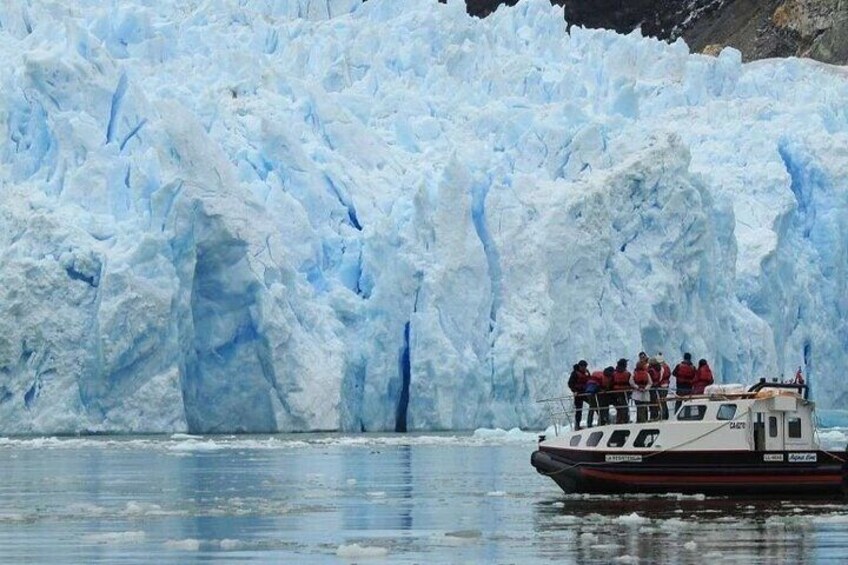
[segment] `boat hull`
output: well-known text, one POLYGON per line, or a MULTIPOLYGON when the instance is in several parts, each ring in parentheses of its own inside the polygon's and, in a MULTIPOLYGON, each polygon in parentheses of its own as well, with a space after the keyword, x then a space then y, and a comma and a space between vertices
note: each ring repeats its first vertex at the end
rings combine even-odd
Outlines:
POLYGON ((747 494, 754 495, 769 494, 822 495, 845 494, 848 483, 848 468, 842 459, 823 451, 791 452, 747 452, 741 451, 617 453, 541 448, 532 454, 531 463, 538 472, 551 478, 567 493, 660 493, 747 494))

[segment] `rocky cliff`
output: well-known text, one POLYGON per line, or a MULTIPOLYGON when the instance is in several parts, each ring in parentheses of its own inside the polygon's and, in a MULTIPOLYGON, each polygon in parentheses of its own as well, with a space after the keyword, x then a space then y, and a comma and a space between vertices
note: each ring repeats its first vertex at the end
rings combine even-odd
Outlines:
MULTIPOLYGON (((551 0, 564 8, 566 20, 572 25, 609 28, 625 33, 640 27, 644 34, 672 41, 682 37, 694 52, 716 53, 724 46, 734 46, 742 52, 744 60, 792 56, 807 57, 834 64, 848 64, 848 0, 551 0)), ((502 4, 515 4, 517 0, 467 0, 468 12, 484 18, 502 4)))

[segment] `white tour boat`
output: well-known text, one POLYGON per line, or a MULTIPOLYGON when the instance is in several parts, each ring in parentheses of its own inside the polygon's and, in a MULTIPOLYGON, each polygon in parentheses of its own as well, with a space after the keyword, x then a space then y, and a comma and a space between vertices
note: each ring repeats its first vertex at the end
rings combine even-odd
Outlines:
POLYGON ((826 494, 845 493, 848 486, 848 466, 846 453, 832 453, 821 448, 816 437, 814 403, 807 399, 807 387, 802 384, 769 383, 763 380, 746 390, 742 385, 712 385, 701 395, 668 399, 669 409, 679 400, 679 410, 670 410, 669 419, 622 424, 608 424, 577 430, 567 429, 562 425, 573 409, 573 399, 569 397, 542 401, 552 405, 556 437, 539 436, 538 450, 532 454, 531 463, 539 473, 551 477, 566 493, 671 492, 718 494, 742 493, 747 494, 787 493, 796 494, 826 494))

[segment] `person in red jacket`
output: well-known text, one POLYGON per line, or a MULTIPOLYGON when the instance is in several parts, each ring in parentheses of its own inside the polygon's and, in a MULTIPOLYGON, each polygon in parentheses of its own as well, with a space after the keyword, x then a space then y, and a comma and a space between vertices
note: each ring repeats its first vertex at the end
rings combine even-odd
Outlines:
POLYGON ((573 369, 568 381, 568 386, 573 394, 574 398, 575 417, 574 421, 575 425, 573 429, 577 430, 581 429, 582 413, 583 404, 586 400, 585 389, 589 379, 588 363, 584 360, 580 360, 577 364, 573 365, 573 369))
POLYGON ((585 399, 590 407, 588 412, 587 423, 587 427, 593 427, 594 417, 597 412, 598 415, 599 425, 604 425, 608 423, 606 409, 602 412, 599 411, 600 399, 600 394, 603 393, 603 387, 605 378, 603 371, 599 370, 590 373, 585 389, 585 399))
POLYGON ((610 411, 610 407, 615 406, 615 395, 613 392, 614 367, 608 366, 603 371, 602 391, 599 394, 599 400, 598 402, 601 419, 601 424, 604 425, 612 422, 610 411))
MULTIPOLYGON (((691 361, 691 353, 685 351, 682 362, 678 363, 671 374, 676 378, 676 396, 687 396, 692 394, 692 389, 697 372, 691 361)), ((675 402, 675 414, 678 411, 682 403, 681 399, 675 402)))
POLYGON ((660 386, 662 375, 662 371, 661 366, 654 356, 649 359, 647 369, 651 380, 649 412, 650 412, 650 420, 658 420, 660 416, 659 388, 660 386))
POLYGON ((714 383, 714 381, 712 372, 706 360, 700 358, 693 385, 693 394, 704 394, 706 387, 714 383))
POLYGON ((614 393, 613 397, 616 409, 616 424, 622 424, 630 422, 629 412, 628 393, 631 389, 630 381, 631 375, 627 368, 628 359, 619 359, 613 374, 613 385, 612 389, 614 393))
POLYGON ((637 423, 641 423, 647 421, 648 413, 648 408, 651 403, 651 396, 650 391, 652 384, 652 380, 648 371, 648 366, 647 362, 640 360, 637 363, 634 371, 630 379, 630 383, 632 390, 632 397, 637 409, 637 423))
POLYGON ((655 382, 655 390, 658 396, 657 401, 661 410, 661 414, 662 418, 667 420, 669 416, 668 405, 665 400, 668 394, 671 375, 671 370, 669 366, 664 360, 662 352, 657 352, 655 359, 658 366, 656 369, 659 375, 659 380, 655 382))

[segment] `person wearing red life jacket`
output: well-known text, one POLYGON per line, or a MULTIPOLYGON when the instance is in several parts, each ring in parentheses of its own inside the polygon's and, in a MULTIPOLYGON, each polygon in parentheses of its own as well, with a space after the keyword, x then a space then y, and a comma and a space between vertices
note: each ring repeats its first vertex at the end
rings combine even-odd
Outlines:
POLYGON ((658 420, 660 417, 659 388, 661 383, 662 375, 662 371, 661 366, 655 357, 651 357, 648 362, 648 372, 651 379, 649 415, 651 420, 658 420))
POLYGON ((660 350, 653 359, 656 361, 655 371, 659 373, 659 381, 655 380, 655 391, 657 395, 657 403, 661 412, 662 419, 668 419, 669 416, 668 405, 665 399, 668 395, 671 376, 671 370, 669 366, 665 361, 662 353, 660 350))
POLYGON ((693 383, 693 394, 704 394, 706 387, 714 383, 714 381, 712 372, 706 360, 704 359, 700 359, 698 365, 696 376, 693 383))
POLYGON ((586 400, 590 407, 588 412, 587 423, 587 427, 593 427, 594 417, 597 412, 599 424, 602 425, 606 424, 605 414, 599 411, 600 399, 600 395, 603 391, 604 377, 603 371, 599 370, 590 374, 585 388, 586 400))
POLYGON ((627 368, 627 359, 622 358, 618 360, 616 367, 613 373, 613 384, 612 389, 615 394, 613 396, 616 409, 616 424, 630 423, 628 396, 627 394, 631 389, 630 381, 631 375, 627 368))
POLYGON ((651 402, 650 390, 652 385, 652 381, 648 369, 648 364, 640 359, 637 363, 634 371, 630 378, 630 384, 632 391, 631 395, 636 406, 637 410, 637 423, 641 423, 647 421, 648 413, 648 407, 651 402))
POLYGON ((581 429, 582 413, 582 408, 586 400, 585 389, 589 379, 588 363, 584 360, 580 360, 577 364, 573 365, 573 369, 568 381, 568 386, 573 394, 575 412, 574 427, 575 431, 581 429))
POLYGON ((799 366, 795 374, 794 379, 794 384, 803 385, 805 384, 805 380, 803 374, 801 366, 799 366))
MULTIPOLYGON (((671 374, 676 378, 676 396, 687 396, 692 394, 692 388, 696 377, 697 371, 693 365, 691 359, 691 353, 685 351, 682 362, 678 363, 671 374)), ((675 402, 675 414, 678 411, 682 403, 681 399, 675 402)))

